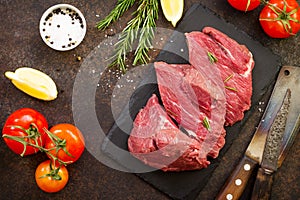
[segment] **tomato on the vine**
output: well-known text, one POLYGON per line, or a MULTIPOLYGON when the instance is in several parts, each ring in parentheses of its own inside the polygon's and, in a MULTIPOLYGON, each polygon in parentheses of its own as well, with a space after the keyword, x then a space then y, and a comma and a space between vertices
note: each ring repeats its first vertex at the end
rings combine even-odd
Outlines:
POLYGON ((267 4, 262 10, 260 14, 259 19, 261 25, 266 34, 274 38, 286 38, 296 34, 300 29, 300 10, 299 5, 296 0, 270 0, 267 4))
POLYGON ((228 0, 229 4, 236 9, 242 11, 249 11, 253 10, 259 6, 260 4, 260 0, 228 0))
POLYGON ((24 108, 17 110, 10 115, 7 119, 4 125, 2 130, 3 138, 6 143, 11 150, 17 154, 22 155, 20 156, 33 154, 39 151, 39 148, 34 147, 34 145, 39 146, 43 146, 44 143, 47 137, 43 129, 48 129, 48 124, 46 118, 42 114, 35 110, 30 108, 24 108))
POLYGON ((85 146, 84 138, 80 130, 76 127, 74 125, 65 123, 66 124, 58 124, 54 126, 49 130, 51 134, 48 138, 45 143, 45 149, 51 150, 47 152, 47 154, 50 159, 55 160, 61 163, 65 164, 69 164, 74 162, 77 161, 82 154, 84 150, 85 146))
POLYGON ((56 166, 49 160, 42 162, 37 168, 35 174, 35 179, 37 184, 39 188, 46 192, 51 193, 57 192, 63 189, 66 185, 68 181, 69 177, 67 168, 64 165, 56 166))

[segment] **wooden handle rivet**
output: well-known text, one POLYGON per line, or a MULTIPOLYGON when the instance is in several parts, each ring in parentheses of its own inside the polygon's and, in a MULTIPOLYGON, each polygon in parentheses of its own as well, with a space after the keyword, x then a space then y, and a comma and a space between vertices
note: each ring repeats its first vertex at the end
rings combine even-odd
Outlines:
POLYGON ((235 182, 236 185, 239 186, 242 184, 242 180, 240 179, 236 179, 235 182))
POLYGON ((231 194, 227 194, 226 197, 227 200, 232 200, 233 199, 233 195, 231 194))
POLYGON ((245 163, 244 168, 245 171, 249 171, 251 168, 252 167, 248 164, 246 164, 245 163))

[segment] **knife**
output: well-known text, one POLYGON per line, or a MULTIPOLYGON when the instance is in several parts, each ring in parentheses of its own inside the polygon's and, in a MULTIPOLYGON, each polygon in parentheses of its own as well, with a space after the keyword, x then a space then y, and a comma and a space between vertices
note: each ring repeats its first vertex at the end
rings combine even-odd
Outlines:
POLYGON ((280 150, 280 148, 285 130, 286 122, 289 109, 290 99, 291 95, 291 91, 288 89, 282 106, 280 110, 277 114, 274 122, 272 125, 267 137, 267 141, 265 145, 262 162, 257 174, 251 199, 253 200, 260 199, 264 200, 268 200, 272 186, 273 178, 272 174, 277 170, 278 161, 280 150))
MULTIPOLYGON (((269 101, 266 109, 256 131, 255 132, 251 141, 246 150, 245 154, 231 174, 225 183, 224 187, 220 191, 216 198, 217 199, 221 199, 230 200, 239 199, 245 188, 248 181, 254 170, 262 161, 264 149, 268 133, 283 103, 287 88, 291 88, 291 91, 297 90, 294 92, 296 93, 291 100, 292 104, 290 109, 292 114, 288 114, 294 117, 286 123, 294 123, 291 126, 295 124, 294 116, 299 116, 299 105, 297 105, 297 95, 300 99, 299 93, 300 95, 300 84, 299 80, 300 76, 300 68, 298 67, 284 66, 280 71, 269 101)), ((286 153, 283 150, 289 145, 284 145, 279 154, 286 153)), ((283 144, 287 144, 287 140, 283 140, 286 142, 283 144)))
MULTIPOLYGON (((292 121, 297 120, 293 126, 287 126, 287 122, 290 104, 291 94, 291 90, 287 88, 287 91, 282 107, 277 115, 268 135, 266 143, 260 168, 258 170, 251 199, 254 200, 268 200, 270 195, 273 181, 273 175, 281 165, 286 156, 289 149, 293 142, 296 135, 299 131, 300 124, 300 120, 299 109, 292 112, 297 113, 292 121)), ((293 92, 300 92, 300 88, 298 91, 293 92)), ((300 77, 297 78, 300 80, 300 77)))

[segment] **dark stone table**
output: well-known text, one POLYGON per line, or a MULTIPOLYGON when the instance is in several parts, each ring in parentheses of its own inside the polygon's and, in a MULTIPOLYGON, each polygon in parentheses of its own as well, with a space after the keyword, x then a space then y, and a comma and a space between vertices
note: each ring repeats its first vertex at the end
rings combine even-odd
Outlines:
MULTIPOLYGON (((21 107, 31 107, 43 113, 51 126, 60 123, 74 123, 72 107, 73 86, 81 65, 92 50, 109 36, 120 32, 125 26, 130 17, 130 13, 137 7, 136 5, 119 20, 105 31, 98 31, 95 27, 96 22, 105 17, 114 6, 116 1, 72 1, 14 0, 0 0, 0 17, 1 21, 0 30, 0 75, 0 108, 1 112, 0 119, 1 129, 8 115, 21 107), (53 50, 44 44, 39 34, 39 21, 44 11, 51 6, 59 3, 69 3, 78 8, 85 16, 88 28, 84 41, 74 50, 63 52, 53 50), (4 72, 8 70, 12 71, 21 66, 27 66, 39 69, 51 76, 58 86, 58 97, 55 101, 46 102, 35 99, 16 89, 4 76, 4 72)), ((23 158, 10 151, 1 138, 0 143, 0 199, 135 199, 169 199, 169 197, 162 193, 134 174, 114 170, 98 161, 87 149, 78 162, 68 166, 70 177, 68 185, 61 192, 54 194, 47 194, 40 190, 35 183, 34 174, 37 165, 46 159, 45 155, 41 153, 23 158)), ((299 49, 300 39, 299 33, 296 37, 285 39, 271 39, 263 33, 258 21, 258 17, 261 7, 254 11, 247 13, 237 11, 230 7, 226 0, 202 0, 201 3, 266 47, 281 58, 281 65, 291 65, 300 66, 300 53, 299 49)), ((213 199, 235 165, 238 161, 250 140, 261 113, 258 108, 249 119, 248 127, 244 128, 244 132, 238 136, 223 158, 204 189, 200 193, 198 199, 213 199)), ((282 166, 275 175, 273 188, 271 196, 272 199, 294 199, 300 195, 300 136, 298 135, 287 157, 282 166)), ((98 119, 104 132, 108 131, 114 122, 112 113, 110 109, 113 87, 120 76, 119 72, 113 72, 113 70, 106 70, 103 75, 96 94, 98 119)), ((171 25, 164 18, 160 9, 157 27, 172 29, 171 25)), ((143 69, 128 73, 137 79, 142 77, 143 69)), ((185 12, 195 3, 201 1, 185 0, 185 12)), ((124 101, 116 99, 116 112, 124 107, 124 101)), ((152 60, 158 55, 159 49, 150 53, 152 60)), ((270 91, 265 94, 264 99, 268 99, 270 91)), ((163 47, 164 41, 159 44, 163 47)))

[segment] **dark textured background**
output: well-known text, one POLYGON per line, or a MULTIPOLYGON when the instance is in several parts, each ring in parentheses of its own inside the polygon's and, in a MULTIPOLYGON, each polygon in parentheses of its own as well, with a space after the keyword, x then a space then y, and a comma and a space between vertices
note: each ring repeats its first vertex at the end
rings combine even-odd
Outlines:
MULTIPOLYGON (((24 107, 32 107, 43 113, 51 125, 64 122, 73 123, 72 104, 72 93, 75 77, 82 62, 76 60, 77 56, 81 56, 83 60, 111 31, 117 33, 121 31, 130 17, 130 12, 135 9, 136 5, 117 22, 106 31, 98 31, 95 27, 96 22, 105 17, 114 6, 116 1, 82 1, 0 0, 0 45, 0 108, 1 112, 0 119, 1 129, 9 114, 15 110, 24 107), (46 9, 57 3, 69 3, 78 8, 85 16, 88 27, 87 34, 83 42, 73 50, 65 52, 54 51, 44 44, 39 34, 38 27, 40 18, 46 9), (30 66, 41 70, 51 76, 57 85, 59 94, 55 101, 45 102, 32 98, 18 90, 4 76, 4 71, 13 70, 22 66, 30 66)), ((1 138, 0 143, 0 199, 133 199, 168 199, 168 197, 135 175, 114 170, 100 163, 86 150, 79 161, 69 166, 70 179, 67 187, 57 194, 47 194, 38 189, 34 180, 34 173, 38 164, 47 158, 43 153, 23 158, 19 157, 9 150, 1 138)), ((249 13, 239 12, 230 7, 226 0, 202 0, 201 3, 220 15, 220 16, 281 57, 281 64, 300 66, 300 53, 299 48, 300 36, 284 39, 272 39, 265 35, 259 25, 258 18, 261 7, 249 13)), ((235 141, 222 160, 204 189, 200 193, 198 199, 213 199, 242 154, 250 140, 261 113, 258 108, 262 108, 266 105, 253 105, 254 113, 235 141)), ((275 176, 271 199, 294 199, 299 196, 300 181, 300 136, 298 135, 285 161, 275 176)), ((110 109, 110 102, 112 87, 107 87, 107 83, 113 85, 117 80, 108 70, 103 77, 104 85, 98 88, 97 96, 99 100, 98 111, 98 118, 104 131, 108 131, 114 122, 110 109)), ((160 9, 157 27, 173 28, 164 18, 160 9)), ((192 4, 201 1, 185 0, 185 12, 190 8, 192 4)), ((151 51, 151 57, 155 58, 159 51, 151 51)), ((268 100, 269 90, 262 101, 268 100)), ((133 76, 140 77, 139 73, 133 76)))

